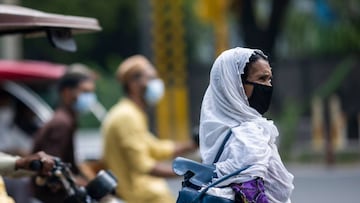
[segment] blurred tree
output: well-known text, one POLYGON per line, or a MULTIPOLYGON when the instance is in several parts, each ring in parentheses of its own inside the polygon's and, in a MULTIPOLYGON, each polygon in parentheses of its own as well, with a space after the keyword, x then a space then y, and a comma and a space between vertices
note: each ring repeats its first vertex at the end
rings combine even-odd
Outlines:
POLYGON ((108 73, 112 73, 116 67, 109 67, 109 65, 113 65, 115 61, 118 63, 124 58, 138 52, 138 25, 136 1, 107 1, 106 3, 99 1, 87 1, 83 0, 65 1, 59 0, 47 1, 41 0, 39 1, 22 1, 23 6, 32 8, 47 12, 71 15, 91 17, 97 18, 103 29, 101 32, 90 34, 76 35, 76 39, 78 46, 78 51, 75 53, 65 53, 55 49, 50 49, 47 43, 43 38, 39 39, 25 40, 25 57, 33 59, 51 60, 63 63, 70 63, 77 62, 97 64, 95 68, 100 67, 108 73))
POLYGON ((241 37, 244 41, 246 47, 259 48, 269 55, 273 57, 277 37, 280 32, 288 6, 290 0, 265 0, 261 1, 253 0, 232 0, 233 5, 229 7, 229 1, 217 0, 214 1, 210 0, 199 0, 197 11, 200 17, 206 22, 210 22, 214 28, 217 53, 221 52, 227 44, 229 30, 228 29, 226 17, 228 17, 228 10, 231 9, 235 15, 241 37), (266 8, 269 8, 267 14, 263 19, 259 18, 266 12, 262 11, 258 12, 259 2, 262 5, 266 4, 266 8))
POLYGON ((258 48, 262 50, 270 56, 274 56, 274 50, 277 38, 283 23, 290 0, 269 0, 265 2, 271 4, 270 9, 269 15, 265 17, 266 21, 260 21, 258 17, 260 15, 255 11, 257 0, 235 0, 234 2, 235 6, 233 7, 239 23, 240 33, 243 32, 243 38, 247 47, 254 47, 258 48))
POLYGON ((302 56, 307 57, 331 55, 342 55, 354 53, 358 53, 360 49, 360 1, 352 0, 345 1, 325 0, 310 1, 292 1, 286 20, 284 31, 281 36, 281 49, 278 50, 280 55, 287 57, 290 56, 302 56))
POLYGON ((200 18, 206 22, 212 24, 214 29, 215 47, 216 57, 222 52, 229 48, 229 28, 227 16, 227 12, 229 9, 230 1, 215 0, 199 0, 196 7, 197 12, 200 18))
MULTIPOLYGON (((261 49, 270 56, 280 56, 323 55, 329 54, 358 52, 360 48, 360 1, 354 0, 343 1, 329 0, 306 0, 302 1, 280 0, 234 0, 233 5, 229 7, 232 10, 238 25, 239 36, 247 47, 255 47, 261 49)), ((214 22, 225 17, 223 12, 219 5, 223 5, 222 1, 198 0, 199 4, 197 11, 201 19, 212 24, 215 32, 222 29, 214 22)))

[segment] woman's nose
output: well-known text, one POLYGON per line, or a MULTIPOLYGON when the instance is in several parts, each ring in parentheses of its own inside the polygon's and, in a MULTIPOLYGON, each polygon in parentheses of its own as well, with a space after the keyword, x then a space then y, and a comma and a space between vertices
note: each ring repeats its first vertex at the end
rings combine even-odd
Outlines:
POLYGON ((270 80, 266 82, 266 85, 271 86, 272 86, 272 81, 270 80))

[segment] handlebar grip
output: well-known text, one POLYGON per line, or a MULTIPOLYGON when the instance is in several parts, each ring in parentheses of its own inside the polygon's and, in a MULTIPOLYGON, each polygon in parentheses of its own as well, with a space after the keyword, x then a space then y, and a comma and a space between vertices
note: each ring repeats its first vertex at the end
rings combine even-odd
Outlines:
POLYGON ((38 171, 42 169, 43 165, 41 161, 39 160, 34 160, 30 162, 29 168, 34 171, 38 171))

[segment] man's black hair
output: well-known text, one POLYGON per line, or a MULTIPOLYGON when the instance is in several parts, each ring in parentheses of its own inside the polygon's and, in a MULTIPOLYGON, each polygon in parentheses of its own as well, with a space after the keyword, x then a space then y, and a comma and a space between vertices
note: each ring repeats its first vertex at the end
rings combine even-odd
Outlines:
POLYGON ((77 88, 80 83, 87 80, 90 80, 90 77, 84 74, 76 73, 67 73, 59 80, 58 85, 58 91, 60 92, 67 88, 73 89, 77 88))
POLYGON ((250 56, 248 64, 247 62, 244 69, 244 73, 242 74, 241 75, 242 82, 245 82, 248 76, 249 70, 252 64, 254 63, 260 59, 262 59, 268 61, 268 57, 260 50, 255 50, 253 54, 250 56))

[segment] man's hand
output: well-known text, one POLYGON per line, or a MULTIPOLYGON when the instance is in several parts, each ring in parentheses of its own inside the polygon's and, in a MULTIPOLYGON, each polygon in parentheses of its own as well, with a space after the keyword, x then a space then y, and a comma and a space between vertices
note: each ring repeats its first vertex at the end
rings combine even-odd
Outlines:
POLYGON ((30 168, 30 166, 31 162, 35 161, 39 161, 41 162, 41 166, 39 170, 35 172, 39 173, 39 175, 44 175, 46 176, 51 175, 51 170, 54 168, 55 162, 53 157, 41 151, 34 154, 28 155, 18 159, 15 164, 15 169, 34 170, 30 168))
POLYGON ((174 157, 181 155, 183 155, 185 153, 193 152, 197 150, 198 149, 198 145, 193 141, 192 140, 188 142, 178 143, 180 142, 175 143, 175 148, 174 157))

